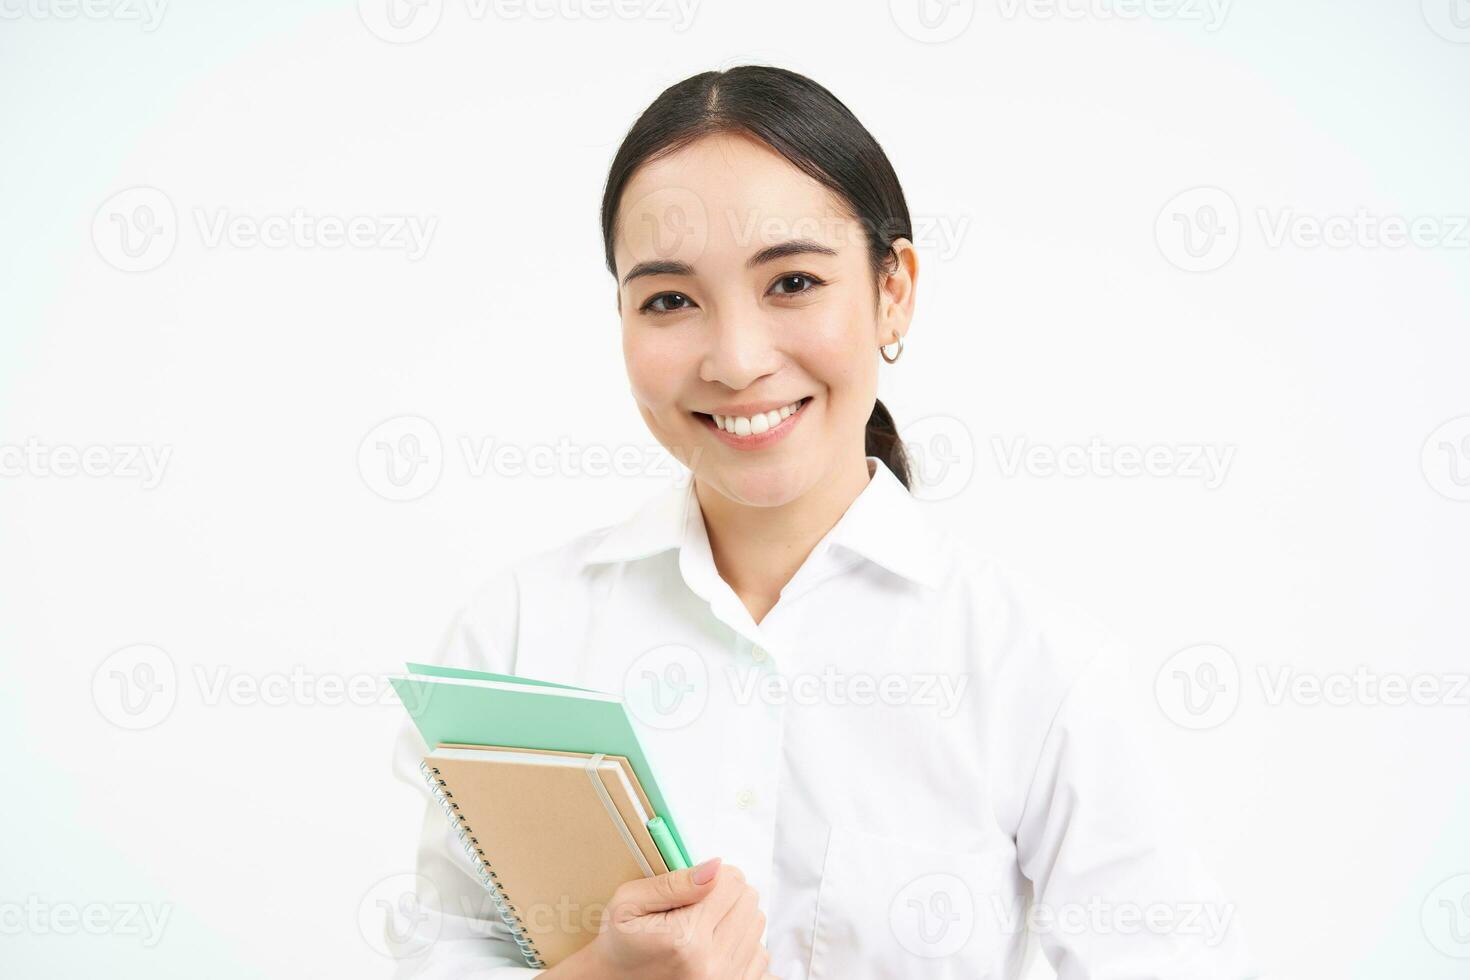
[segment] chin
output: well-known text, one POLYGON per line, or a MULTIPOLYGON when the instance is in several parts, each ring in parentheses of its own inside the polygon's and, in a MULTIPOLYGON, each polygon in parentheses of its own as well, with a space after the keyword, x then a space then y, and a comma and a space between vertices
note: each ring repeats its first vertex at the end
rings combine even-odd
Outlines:
POLYGON ((706 466, 696 473, 697 477, 729 499, 749 506, 774 507, 788 503, 805 492, 804 468, 789 461, 774 460, 723 462, 706 466))

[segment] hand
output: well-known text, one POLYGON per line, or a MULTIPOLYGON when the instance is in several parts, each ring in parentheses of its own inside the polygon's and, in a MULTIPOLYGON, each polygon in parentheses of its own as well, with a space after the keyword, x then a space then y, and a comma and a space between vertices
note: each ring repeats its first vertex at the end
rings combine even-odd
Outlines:
POLYGON ((760 941, 767 920, 758 907, 759 895, 736 866, 723 866, 717 857, 692 868, 624 883, 610 900, 597 938, 544 975, 549 980, 592 978, 636 978, 640 980, 766 980, 769 956, 760 941))

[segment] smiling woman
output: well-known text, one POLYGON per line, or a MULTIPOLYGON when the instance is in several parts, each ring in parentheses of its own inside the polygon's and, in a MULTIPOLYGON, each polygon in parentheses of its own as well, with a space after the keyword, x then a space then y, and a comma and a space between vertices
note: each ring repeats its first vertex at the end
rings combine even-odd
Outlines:
POLYGON ((696 76, 666 90, 634 123, 612 164, 603 197, 602 219, 606 264, 616 278, 627 366, 636 402, 652 432, 702 481, 701 504, 712 504, 716 494, 738 504, 777 507, 824 487, 828 503, 853 497, 867 479, 863 456, 876 455, 907 486, 910 472, 893 420, 877 397, 877 347, 900 343, 912 316, 918 269, 909 213, 901 186, 882 148, 843 104, 814 81, 779 69, 750 66, 696 76))
MULTIPOLYGON (((1016 978, 1035 933, 1062 978, 1141 976, 1214 980, 1252 976, 1230 905, 1184 843, 1172 840, 1148 753, 1132 726, 1123 647, 1093 621, 1057 604, 936 527, 910 493, 908 465, 891 416, 876 399, 880 358, 896 362, 913 315, 918 267, 904 195, 883 150, 846 107, 815 81, 779 68, 748 66, 693 76, 664 91, 634 124, 611 164, 601 219, 632 396, 649 430, 693 475, 622 522, 584 533, 506 569, 463 611, 438 659, 445 664, 620 692, 641 723, 639 736, 699 866, 624 884, 594 939, 544 973, 549 978, 848 980, 855 977, 1016 978)), ((468 912, 480 890, 472 867, 447 850, 432 803, 421 856, 426 976, 525 976, 514 942, 492 915, 468 912)), ((411 733, 399 757, 409 782, 417 759, 411 733)))

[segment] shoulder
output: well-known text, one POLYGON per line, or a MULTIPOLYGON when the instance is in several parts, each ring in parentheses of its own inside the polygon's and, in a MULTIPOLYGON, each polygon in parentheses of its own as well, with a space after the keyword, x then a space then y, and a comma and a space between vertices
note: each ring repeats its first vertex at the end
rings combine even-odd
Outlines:
POLYGON ((511 602, 517 604, 547 592, 567 597, 568 590, 584 577, 594 550, 618 525, 611 523, 580 532, 503 562, 486 574, 468 597, 467 607, 474 609, 501 609, 511 602))
POLYGON ((1031 709, 1054 712, 1073 687, 1093 674, 1126 671, 1131 654, 1129 645, 1089 608, 965 540, 951 536, 945 543, 945 587, 965 611, 973 643, 971 653, 976 668, 1002 690, 1023 690, 1031 709))

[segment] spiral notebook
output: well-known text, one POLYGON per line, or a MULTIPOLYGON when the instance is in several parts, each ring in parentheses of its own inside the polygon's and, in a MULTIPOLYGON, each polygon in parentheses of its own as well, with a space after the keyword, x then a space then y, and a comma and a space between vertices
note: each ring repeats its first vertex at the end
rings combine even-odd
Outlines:
POLYGON ((431 788, 451 818, 491 898, 531 966, 545 969, 595 937, 603 909, 618 885, 635 878, 690 866, 689 856, 622 699, 612 694, 524 677, 410 663, 407 674, 389 679, 429 750, 423 766, 431 788), (528 752, 540 757, 536 765, 524 760, 528 752), (485 752, 510 753, 491 758, 485 752))
POLYGON ((427 755, 421 765, 436 798, 445 808, 496 907, 531 967, 552 967, 594 938, 599 931, 602 911, 618 886, 629 880, 664 873, 668 868, 646 825, 655 815, 626 757, 503 747, 442 744, 427 755))

